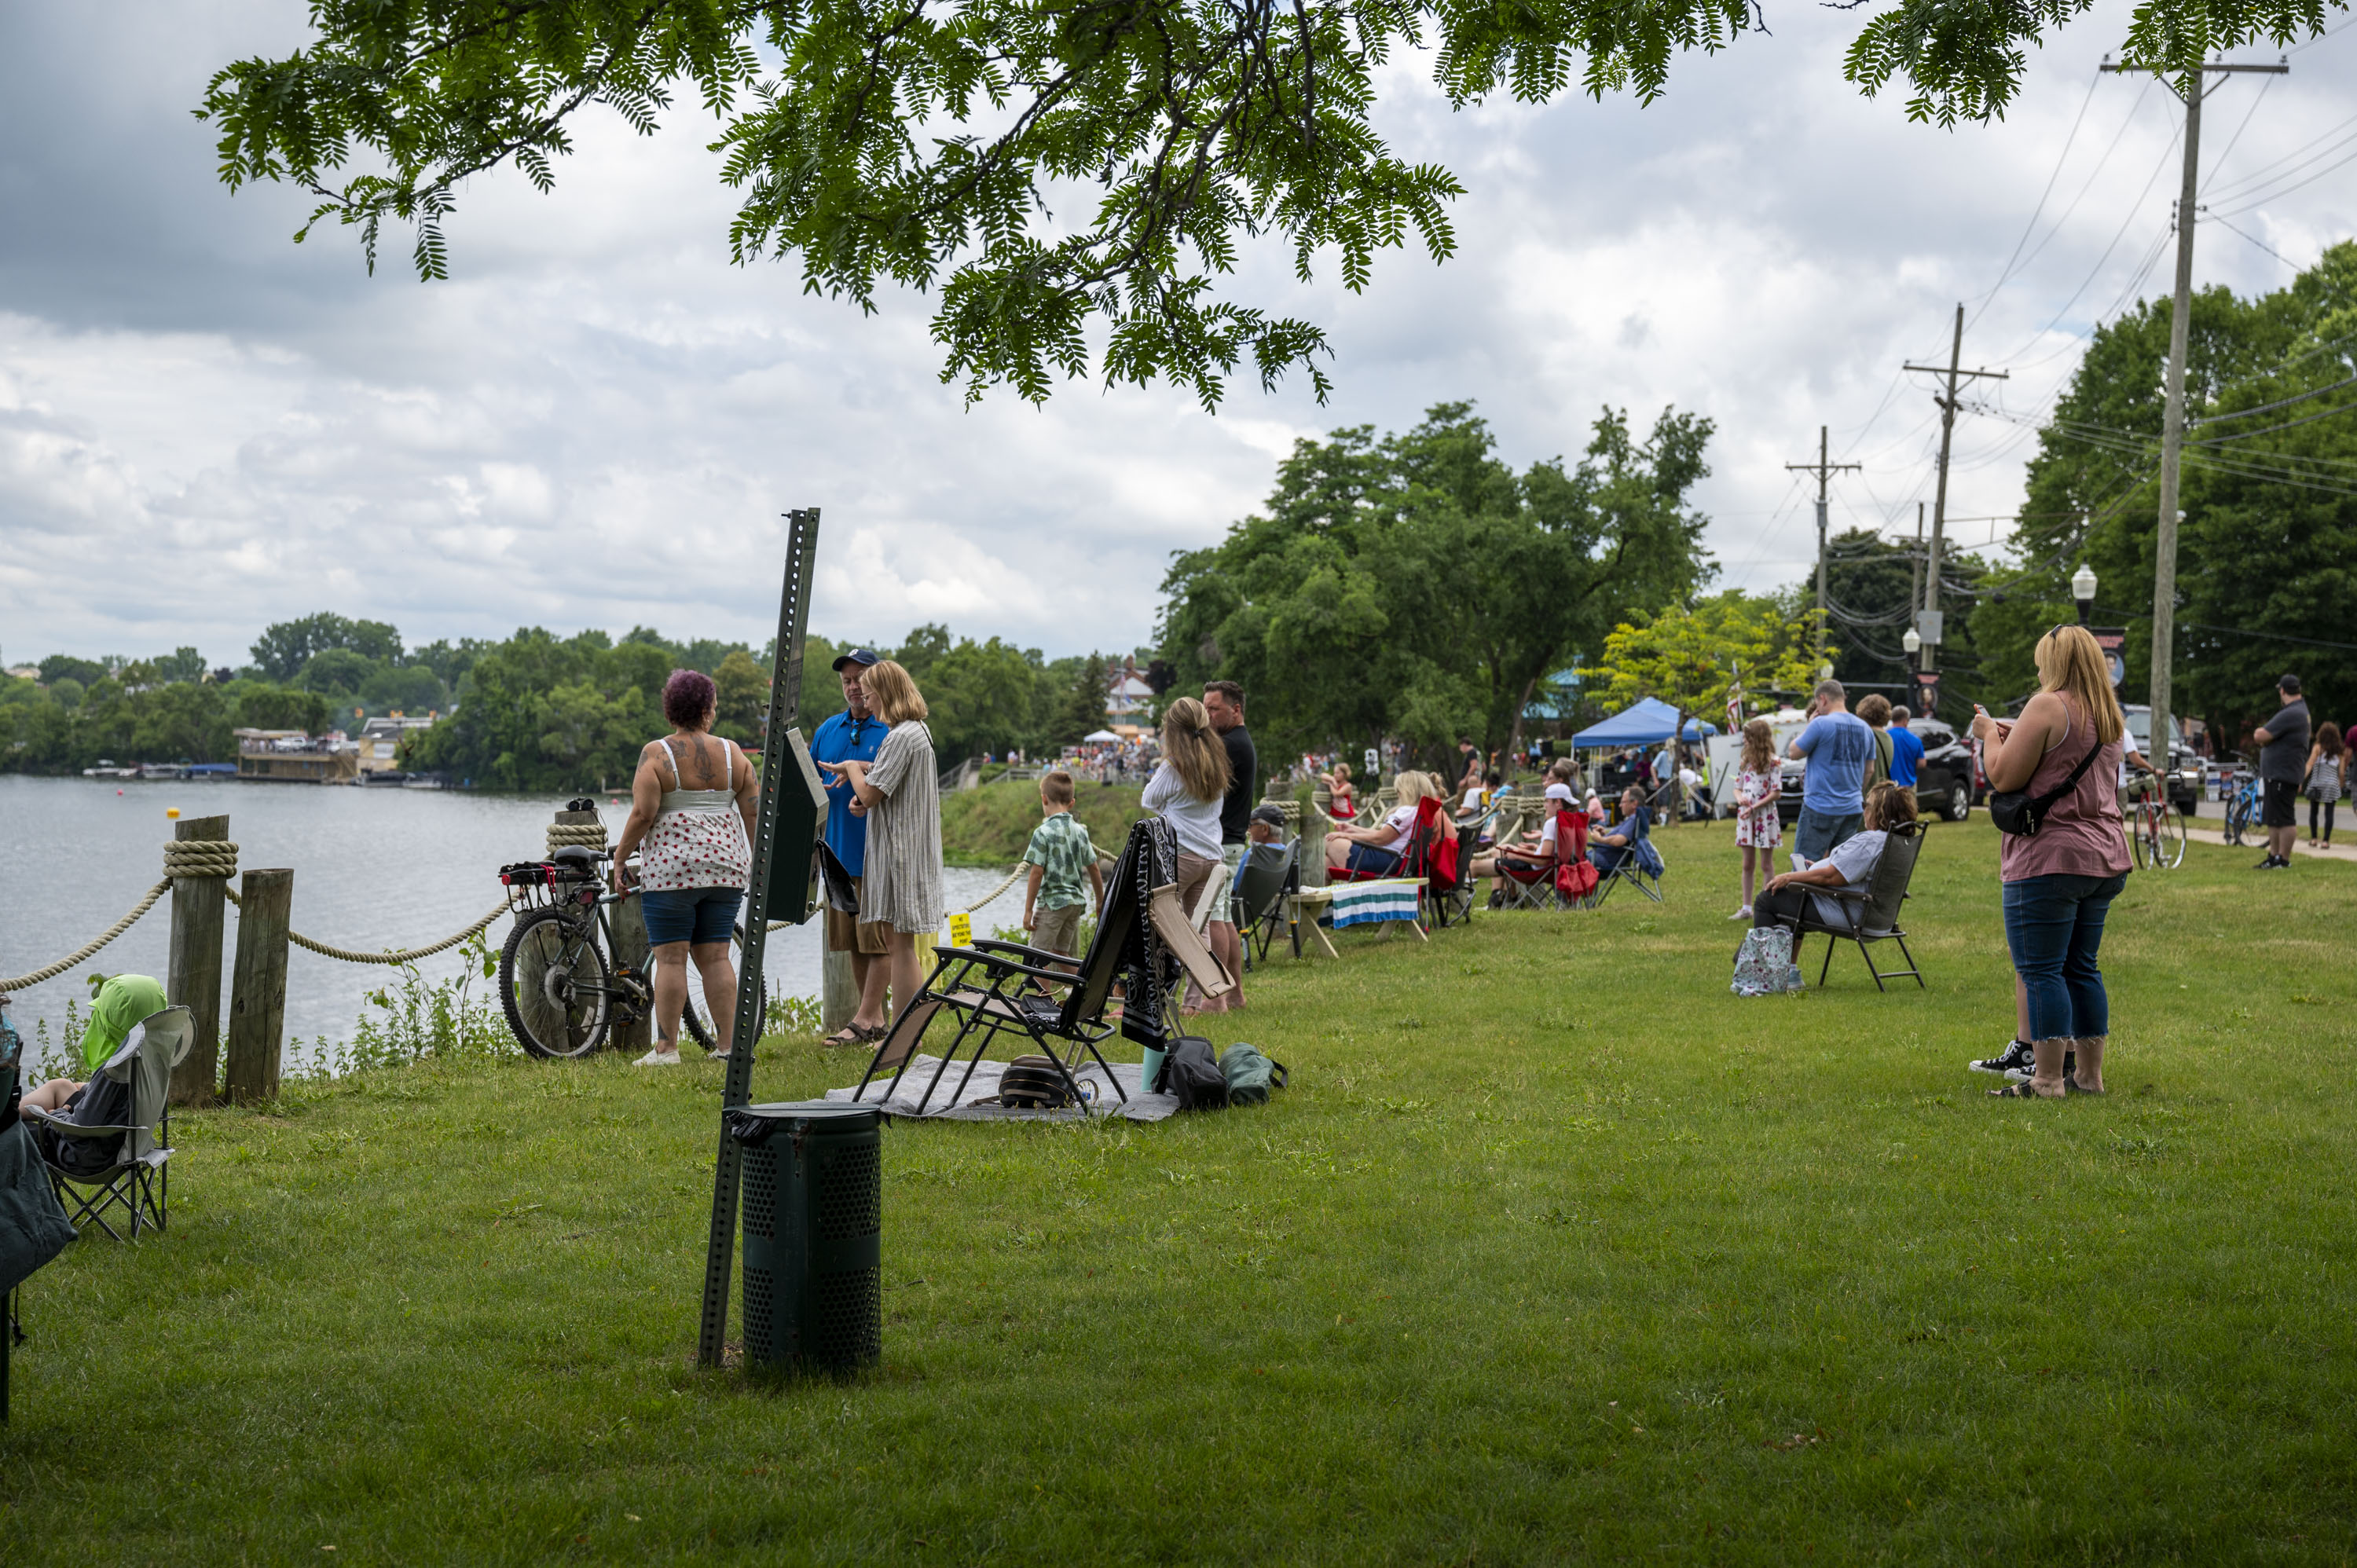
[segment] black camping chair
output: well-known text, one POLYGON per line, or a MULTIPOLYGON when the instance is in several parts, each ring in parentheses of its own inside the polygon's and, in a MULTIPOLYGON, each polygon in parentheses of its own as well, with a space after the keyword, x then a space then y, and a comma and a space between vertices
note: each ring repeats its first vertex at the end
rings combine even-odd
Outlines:
POLYGON ((1441 857, 1437 852, 1427 856, 1424 901, 1429 912, 1428 924, 1437 929, 1455 924, 1471 925, 1476 900, 1471 865, 1479 843, 1480 816, 1460 820, 1443 813, 1437 822, 1439 833, 1454 839, 1456 850, 1454 876, 1444 876, 1441 871, 1441 857))
MULTIPOLYGON (((1643 841, 1626 846, 1596 846, 1605 852, 1619 851, 1618 854, 1607 854, 1608 864, 1598 865, 1600 880, 1587 907, 1601 908, 1617 886, 1628 885, 1656 904, 1662 904, 1661 881, 1665 866, 1649 834, 1643 841)), ((1591 845, 1597 830, 1591 826, 1591 845)))
POLYGON ((1919 824, 1910 823, 1890 833, 1864 889, 1810 888, 1811 894, 1834 901, 1844 918, 1831 922, 1818 918, 1815 897, 1804 902, 1802 916, 1782 921, 1792 930, 1795 966, 1803 935, 1813 932, 1828 936, 1826 955, 1821 966, 1820 987, 1824 985, 1834 953, 1841 940, 1855 941, 1879 991, 1888 978, 1915 977, 1921 989, 1928 989, 1906 944, 1899 919, 1922 843, 1919 824), (1909 967, 1903 970, 1878 971, 1869 946, 1883 940, 1895 940, 1909 967))
POLYGON ((1300 957, 1300 936, 1297 922, 1288 920, 1289 895, 1299 891, 1299 838, 1286 843, 1254 844, 1249 849, 1239 870, 1232 893, 1233 923, 1240 933, 1246 969, 1253 968, 1256 958, 1265 960, 1283 928, 1289 927, 1294 956, 1300 957))
MULTIPOLYGON (((928 1028, 944 1012, 957 1018, 957 1027, 915 1110, 921 1117, 947 1071, 971 1040, 974 1051, 951 1101, 954 1104, 994 1040, 1003 1033, 1017 1036, 1022 1053, 1045 1057, 1071 1101, 1083 1098, 1072 1070, 1083 1051, 1095 1061, 1124 1102, 1127 1098, 1100 1048, 1120 1026, 1103 1018, 1114 981, 1128 972, 1125 1012, 1168 1010, 1168 983, 1182 967, 1199 995, 1223 996, 1235 986, 1181 909, 1174 881, 1148 888, 1157 864, 1155 834, 1170 832, 1158 818, 1136 823, 1114 874, 1089 950, 1076 972, 1069 956, 999 940, 978 940, 970 947, 938 946, 933 973, 895 1020, 853 1095, 856 1102, 882 1072, 892 1074, 880 1098, 889 1101, 907 1071, 928 1028)), ((1157 1021, 1155 1036, 1178 1034, 1175 1024, 1157 1021)))
POLYGON ((22 1112, 59 1198, 77 1230, 92 1221, 119 1241, 124 1239, 106 1219, 117 1208, 128 1217, 132 1240, 146 1226, 161 1230, 168 1219, 168 1089, 171 1071, 188 1053, 194 1037, 193 1016, 188 1005, 168 1007, 143 1021, 91 1078, 74 1112, 64 1115, 31 1111, 22 1112), (95 1107, 109 1118, 98 1125, 78 1120, 95 1107))

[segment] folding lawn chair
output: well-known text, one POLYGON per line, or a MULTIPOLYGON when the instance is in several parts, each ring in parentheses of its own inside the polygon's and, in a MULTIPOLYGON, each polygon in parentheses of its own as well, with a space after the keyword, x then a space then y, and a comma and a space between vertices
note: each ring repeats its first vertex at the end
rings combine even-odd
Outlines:
MULTIPOLYGON (((1426 859, 1424 900, 1430 912, 1429 924, 1437 929, 1454 923, 1471 924, 1475 901, 1469 871, 1473 856, 1472 839, 1479 823, 1458 822, 1439 810, 1431 813, 1434 836, 1426 859)), ((1426 814, 1419 812, 1418 828, 1424 828, 1426 814)), ((1437 807, 1442 803, 1427 800, 1426 806, 1437 807)))
POLYGON ((1503 861, 1499 865, 1506 882, 1504 908, 1510 909, 1558 908, 1578 909, 1592 908, 1600 875, 1587 858, 1587 812, 1558 805, 1555 813, 1555 857, 1552 863, 1503 861))
POLYGON ((120 1208, 128 1216, 131 1237, 135 1240, 144 1223, 160 1230, 167 1226, 168 1192, 168 1090, 171 1071, 190 1049, 195 1030, 189 1007, 181 1004, 153 1015, 133 1029, 119 1048, 93 1075, 73 1112, 64 1115, 28 1110, 23 1113, 59 1198, 77 1230, 92 1221, 119 1241, 124 1239, 107 1219, 108 1211, 120 1208))
POLYGON ((1922 842, 1918 824, 1910 824, 1890 833, 1864 889, 1812 888, 1811 893, 1833 900, 1844 918, 1837 922, 1819 918, 1815 899, 1809 900, 1801 918, 1782 922, 1792 929, 1795 964, 1803 937, 1810 931, 1829 937, 1819 984, 1824 986, 1832 957, 1841 940, 1854 940, 1879 990, 1886 990, 1884 980, 1911 976, 1927 989, 1898 922, 1922 842), (1902 971, 1878 971, 1874 963, 1868 945, 1887 939, 1896 941, 1909 967, 1902 971))
POLYGON ((1298 925, 1287 918, 1288 895, 1298 891, 1300 840, 1297 838, 1284 844, 1257 844, 1249 848, 1232 891, 1233 920, 1241 938, 1246 969, 1254 967, 1255 944, 1259 958, 1265 960, 1282 928, 1289 928, 1295 957, 1301 955, 1298 925))
POLYGON ((1607 851, 1619 850, 1619 854, 1609 855, 1608 865, 1594 866, 1600 877, 1589 907, 1601 908, 1616 886, 1626 884, 1657 905, 1663 902, 1660 885, 1665 867, 1649 835, 1629 846, 1603 846, 1607 851))
POLYGON ((937 946, 933 973, 894 1022, 854 1093, 855 1101, 881 1073, 892 1074, 880 1099, 895 1093, 930 1025, 945 1012, 958 1024, 916 1109, 920 1117, 962 1049, 972 1040, 973 1057, 951 1098, 954 1104, 993 1041, 1002 1033, 1017 1036, 1028 1052, 1046 1056, 1073 1101, 1082 1098, 1072 1070, 1082 1051, 1094 1059, 1123 1101, 1127 1100, 1100 1047, 1116 1030, 1155 1044, 1180 1031, 1168 1019, 1172 984, 1180 972, 1202 995, 1223 996, 1234 986, 1179 906, 1174 880, 1152 881, 1174 875, 1175 854, 1168 824, 1157 817, 1137 822, 1113 875, 1090 950, 1075 972, 1069 957, 1017 943, 979 939, 970 947, 937 946), (1116 977, 1125 982, 1124 1017, 1118 1026, 1103 1017, 1116 977), (1062 996, 1039 992, 1042 986, 1060 989, 1062 996))

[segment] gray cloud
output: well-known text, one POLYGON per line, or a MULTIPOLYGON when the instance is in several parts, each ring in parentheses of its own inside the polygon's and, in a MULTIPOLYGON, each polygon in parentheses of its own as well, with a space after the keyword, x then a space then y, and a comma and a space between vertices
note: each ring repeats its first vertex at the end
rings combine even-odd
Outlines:
MULTIPOLYGON (((777 511, 812 502, 826 510, 816 619, 828 631, 889 638, 927 618, 1063 652, 1144 640, 1168 552, 1206 542, 1257 501, 1293 437, 1351 423, 1401 427, 1435 400, 1476 398, 1515 463, 1577 451, 1600 404, 1696 407, 1719 422, 1715 474, 1703 497, 1728 580, 1757 587, 1799 577, 1813 541, 1784 463, 1811 453, 1820 422, 1869 469, 1843 487, 1836 522, 1911 516, 1936 428, 1898 364, 1943 352, 1948 312, 1992 286, 2083 103, 2087 107, 2046 219, 2061 214, 2116 132, 2117 148, 2022 275, 1991 299, 1966 342, 1968 362, 2034 364, 2003 392, 2008 408, 2034 411, 2072 362, 2066 341, 2127 285, 2168 220, 2169 136, 2162 94, 2093 70, 2126 19, 2111 3, 2034 60, 2029 92, 2007 124, 1948 134, 1907 124, 1897 101, 1866 103, 1838 80, 1852 16, 1808 9, 1717 58, 1684 61, 1664 102, 1448 107, 1402 62, 1383 120, 1403 156, 1448 162, 1473 189, 1455 213, 1461 254, 1439 267, 1413 253, 1385 258, 1368 295, 1293 282, 1286 255, 1253 254, 1238 288, 1331 328, 1335 402, 1241 384, 1216 418, 1177 392, 1070 385, 1038 411, 1003 395, 970 411, 939 379, 924 298, 888 298, 879 317, 801 294, 792 266, 727 264, 728 199, 693 115, 650 140, 595 124, 546 199, 512 177, 478 179, 462 196, 451 284, 418 285, 393 255, 371 280, 344 231, 287 244, 306 205, 279 188, 229 195, 213 183, 209 132, 187 114, 215 65, 291 41, 285 7, 147 5, 0 16, 0 653, 140 651, 193 640, 216 660, 236 658, 265 621, 323 607, 394 620, 411 639, 646 621, 673 633, 764 637, 774 612, 777 511), (2054 333, 2038 331, 2093 274, 2054 333)), ((2234 147, 2225 177, 2261 166, 2357 111, 2335 38, 2299 57, 2234 147)), ((2022 428, 1983 418, 1961 432, 1953 512, 2002 514, 2018 499, 2022 428)), ((2352 183, 2334 177, 2238 222, 2299 262, 2350 227, 2352 183)), ((2283 264, 2212 224, 2202 229, 2200 278, 2249 289, 2283 282, 2283 264)), ((2212 108, 2212 125, 2240 119, 2239 83, 2212 108)))

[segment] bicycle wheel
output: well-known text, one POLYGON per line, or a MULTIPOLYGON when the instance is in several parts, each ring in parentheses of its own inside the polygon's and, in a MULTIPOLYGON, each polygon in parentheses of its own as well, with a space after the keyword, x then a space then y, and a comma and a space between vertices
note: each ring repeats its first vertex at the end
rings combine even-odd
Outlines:
POLYGON ((2128 832, 2136 865, 2139 870, 2158 865, 2158 848, 2152 831, 2152 820, 2148 807, 2139 805, 2131 809, 2128 832))
POLYGON ((707 1053, 714 1052, 716 1048, 714 1039, 704 1022, 697 1016, 692 999, 683 1004, 682 1022, 685 1034, 707 1053))
POLYGON ((2164 799, 2156 804, 2149 828, 2152 837, 2153 862, 2156 868, 2175 868, 2180 865, 2184 856, 2188 835, 2184 818, 2164 799))
POLYGON ((540 1058, 580 1058, 597 1049, 608 1032, 608 968, 589 928, 568 919, 564 911, 548 908, 520 918, 504 944, 498 970, 498 985, 503 1008, 515 1037, 527 1052, 540 1058))
POLYGON ((2228 798, 2224 813, 2223 829, 2224 841, 2230 846, 2242 844, 2243 832, 2249 820, 2249 803, 2247 798, 2239 790, 2228 798))

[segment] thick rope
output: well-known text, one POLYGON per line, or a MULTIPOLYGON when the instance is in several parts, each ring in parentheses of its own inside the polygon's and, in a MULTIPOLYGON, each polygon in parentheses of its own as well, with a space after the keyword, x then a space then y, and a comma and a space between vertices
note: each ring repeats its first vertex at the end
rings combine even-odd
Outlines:
POLYGON ((138 904, 101 936, 61 961, 24 976, 0 980, 0 994, 37 985, 65 972, 100 950, 144 916, 172 886, 167 877, 149 889, 138 904))
POLYGON ((571 824, 552 823, 546 830, 546 851, 552 856, 558 848, 569 846, 583 846, 602 851, 609 846, 604 824, 600 823, 571 824))
MULTIPOLYGON (((442 952, 485 929, 490 923, 511 908, 510 901, 504 900, 477 921, 436 943, 414 949, 371 953, 340 948, 320 942, 289 929, 289 940, 296 945, 327 957, 355 963, 386 965, 407 963, 442 952)), ((242 900, 234 889, 226 889, 231 902, 242 905, 242 900)))
POLYGON ((168 841, 164 845, 164 870, 167 876, 226 879, 237 875, 238 843, 225 841, 168 841))

